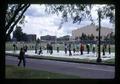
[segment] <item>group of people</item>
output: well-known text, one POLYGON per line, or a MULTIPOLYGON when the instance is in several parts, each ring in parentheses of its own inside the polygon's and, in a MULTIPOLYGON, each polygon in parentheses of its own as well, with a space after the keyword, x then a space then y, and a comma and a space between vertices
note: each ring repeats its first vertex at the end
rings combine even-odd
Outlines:
MULTIPOLYGON (((86 45, 86 50, 88 55, 89 54, 91 50, 94 54, 96 50, 96 45, 94 44, 89 45, 91 44, 83 44, 82 43, 78 46, 75 47, 73 44, 73 46, 71 49, 71 44, 68 44, 68 46, 65 42, 64 47, 65 54, 67 54, 67 49, 69 52, 69 56, 73 55, 72 54, 71 50, 72 52, 72 49, 73 47, 73 52, 74 54, 77 50, 79 52, 80 50, 80 55, 83 55, 83 53, 85 49, 85 45, 86 45)), ((104 45, 103 43, 102 48, 103 55, 105 55, 106 49, 107 49, 107 45, 105 43, 104 45)), ((109 43, 108 47, 108 51, 110 55, 111 53, 111 47, 109 43)))
MULTIPOLYGON (((73 52, 73 53, 78 52, 80 52, 80 55, 83 55, 84 50, 85 52, 85 46, 86 48, 87 54, 91 53, 89 52, 92 51, 92 53, 95 53, 96 49, 96 45, 94 44, 84 44, 80 43, 80 44, 75 46, 75 45, 74 43, 72 47, 72 44, 68 43, 67 45, 65 42, 64 47, 64 51, 66 55, 68 50, 69 54, 69 56, 72 56, 72 50, 73 52)), ((53 48, 52 44, 48 43, 50 44, 47 43, 46 47, 47 53, 53 54, 53 48)), ((102 47, 102 51, 104 56, 107 48, 107 45, 103 44, 102 47)), ((58 43, 56 46, 57 53, 59 53, 59 49, 60 47, 58 43)), ((42 54, 43 54, 42 49, 42 48, 40 45, 39 55, 42 54)), ((108 47, 109 55, 111 52, 111 48, 109 44, 108 47)))
MULTIPOLYGON (((77 45, 76 48, 74 44, 73 47, 73 53, 77 52, 75 51, 79 52, 80 50, 80 54, 83 55, 83 51, 85 50, 84 46, 85 45, 81 43, 80 45, 77 45)), ((73 55, 72 54, 71 50, 72 52, 71 44, 68 44, 68 46, 65 42, 64 47, 65 54, 67 54, 67 49, 69 52, 69 56, 73 55)), ((88 55, 90 51, 90 45, 88 44, 86 44, 86 48, 88 55)), ((92 50, 93 53, 95 53, 95 45, 94 43, 92 50)))
MULTIPOLYGON (((102 48, 103 55, 105 55, 106 49, 107 49, 107 45, 105 43, 102 48)), ((108 51, 110 55, 111 53, 111 48, 109 43, 108 47, 108 51)))
MULTIPOLYGON (((64 51, 66 55, 68 50, 69 52, 69 56, 72 56, 72 50, 73 48, 73 53, 78 52, 80 52, 80 56, 81 54, 82 56, 85 49, 84 46, 85 48, 85 44, 82 44, 82 42, 79 46, 78 44, 76 47, 74 43, 72 47, 70 43, 68 44, 65 43, 64 46, 64 51)), ((25 52, 27 52, 28 47, 29 46, 25 45, 20 49, 19 57, 18 55, 19 62, 18 65, 19 67, 21 63, 23 60, 23 65, 25 68, 25 61, 26 63, 25 58, 25 52)), ((95 53, 96 47, 96 45, 94 44, 91 46, 90 44, 86 44, 86 50, 88 55, 92 47, 92 52, 95 53)), ((53 47, 51 43, 47 43, 46 47, 47 53, 53 54, 53 47)), ((106 49, 107 49, 107 45, 105 43, 104 45, 103 43, 102 48, 103 55, 105 55, 106 49)), ((108 47, 108 51, 110 55, 111 53, 111 48, 109 43, 108 47)), ((42 54, 43 54, 42 49, 42 48, 40 45, 39 55, 42 54)), ((57 49, 57 53, 59 53, 59 47, 60 47, 58 43, 56 49, 57 49)), ((16 47, 15 43, 14 45, 13 43, 14 50, 15 52, 16 47)))
POLYGON ((46 49, 47 47, 47 53, 53 54, 53 48, 52 44, 48 43, 47 44, 46 49))
MULTIPOLYGON (((85 49, 85 44, 82 44, 82 43, 78 45, 74 46, 76 45, 74 43, 72 47, 70 43, 68 44, 65 43, 64 46, 64 51, 66 55, 68 50, 69 52, 69 56, 72 56, 72 51, 73 49, 73 53, 78 52, 80 52, 80 56, 81 54, 82 56, 85 49)), ((25 45, 20 49, 20 53, 18 58, 19 60, 18 66, 20 66, 21 61, 23 60, 23 64, 25 68, 25 52, 27 52, 28 47, 29 46, 25 45)), ((91 46, 90 44, 86 44, 86 50, 88 55, 90 53, 90 49, 93 53, 95 53, 96 47, 96 45, 94 44, 91 46)), ((51 43, 47 43, 46 47, 47 53, 53 54, 53 47, 51 43)), ((105 55, 106 49, 107 49, 107 45, 105 43, 104 45, 103 43, 102 48, 103 55, 105 55)), ((41 55, 39 54, 43 54, 42 48, 40 45, 40 49, 38 54, 41 55)), ((111 54, 111 48, 109 43, 108 48, 109 54, 111 54)), ((60 48, 59 44, 57 44, 56 49, 57 49, 57 53, 59 53, 59 46, 60 48)), ((13 43, 14 51, 16 49, 16 45, 14 44, 13 43)))

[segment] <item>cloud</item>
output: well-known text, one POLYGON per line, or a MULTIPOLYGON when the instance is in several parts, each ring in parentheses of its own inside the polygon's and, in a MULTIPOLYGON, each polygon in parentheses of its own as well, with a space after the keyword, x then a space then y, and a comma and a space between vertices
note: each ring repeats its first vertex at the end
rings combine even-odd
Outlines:
POLYGON ((25 13, 26 16, 37 17, 46 17, 48 15, 45 11, 45 6, 43 5, 38 4, 34 4, 32 5, 31 5, 25 13))

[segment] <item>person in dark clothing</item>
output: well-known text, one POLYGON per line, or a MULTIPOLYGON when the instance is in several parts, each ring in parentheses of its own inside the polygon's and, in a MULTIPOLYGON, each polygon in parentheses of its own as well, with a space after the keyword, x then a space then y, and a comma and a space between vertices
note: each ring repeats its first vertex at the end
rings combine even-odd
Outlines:
POLYGON ((92 52, 93 51, 94 54, 95 52, 95 43, 93 46, 92 52))
POLYGON ((59 44, 57 44, 57 53, 59 53, 59 44))
POLYGON ((50 54, 54 53, 53 52, 53 47, 51 43, 49 46, 50 54))
POLYGON ((76 48, 73 48, 73 52, 74 54, 76 50, 74 49, 76 48))
POLYGON ((39 55, 42 54, 42 48, 40 47, 39 55))
POLYGON ((59 47, 57 47, 57 53, 59 53, 59 47))
POLYGON ((103 55, 105 55, 105 45, 103 45, 102 52, 103 50, 103 55))
POLYGON ((14 52, 16 50, 16 46, 15 43, 13 44, 14 52))
POLYGON ((90 50, 90 49, 88 44, 86 45, 87 53, 88 55, 90 50))
POLYGON ((75 44, 73 44, 73 53, 75 53, 76 49, 75 48, 75 44))
POLYGON ((18 65, 19 67, 22 61, 23 61, 23 65, 25 68, 26 64, 25 57, 25 52, 23 48, 21 48, 20 53, 18 57, 19 61, 18 65))
POLYGON ((51 54, 53 54, 53 46, 51 44, 51 54))
POLYGON ((110 43, 108 47, 109 53, 110 54, 111 54, 111 50, 110 43))
POLYGON ((46 46, 47 49, 47 53, 49 53, 49 46, 48 42, 46 46))
POLYGON ((69 51, 69 56, 72 56, 71 49, 71 45, 70 43, 68 47, 69 51))
POLYGON ((67 53, 67 44, 65 42, 64 49, 66 55, 67 53))

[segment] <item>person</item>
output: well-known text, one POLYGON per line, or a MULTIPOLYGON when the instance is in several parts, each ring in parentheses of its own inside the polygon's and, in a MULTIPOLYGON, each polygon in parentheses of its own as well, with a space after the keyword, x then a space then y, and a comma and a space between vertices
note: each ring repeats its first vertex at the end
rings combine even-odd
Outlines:
POLYGON ((75 44, 73 44, 73 52, 74 54, 76 50, 75 49, 75 44))
POLYGON ((111 50, 110 43, 108 47, 109 53, 110 54, 111 54, 111 50))
POLYGON ((64 49, 66 55, 67 53, 67 44, 65 42, 64 49))
POLYGON ((102 50, 104 56, 105 54, 105 45, 103 45, 102 50))
POLYGON ((19 60, 18 65, 19 67, 21 63, 23 60, 23 64, 24 68, 26 65, 25 56, 25 52, 23 48, 20 49, 20 54, 19 54, 18 58, 19 60))
POLYGON ((57 53, 59 53, 59 44, 57 44, 57 53))
POLYGON ((81 55, 83 55, 84 47, 83 43, 82 45, 81 43, 80 48, 81 55))
POLYGON ((39 55, 42 54, 42 49, 40 45, 40 48, 39 55))
POLYGON ((13 44, 14 52, 16 50, 16 46, 15 43, 13 44))
POLYGON ((93 44, 92 52, 95 53, 95 44, 93 44))
POLYGON ((71 45, 70 43, 68 47, 69 51, 69 56, 72 56, 71 49, 71 45))
POLYGON ((89 44, 86 44, 87 54, 89 54, 89 49, 90 51, 89 47, 89 44))
POLYGON ((51 43, 49 46, 50 54, 54 53, 53 52, 53 47, 51 43))
POLYGON ((49 53, 49 46, 48 42, 46 46, 47 49, 47 53, 49 53))

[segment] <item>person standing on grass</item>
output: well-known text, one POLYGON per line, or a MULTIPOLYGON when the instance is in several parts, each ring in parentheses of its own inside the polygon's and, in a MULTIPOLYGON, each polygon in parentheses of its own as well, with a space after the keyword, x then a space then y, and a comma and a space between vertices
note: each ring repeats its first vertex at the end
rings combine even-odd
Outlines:
POLYGON ((87 54, 89 54, 90 49, 89 48, 89 44, 86 44, 87 54))
POLYGON ((49 46, 48 42, 46 46, 47 52, 48 54, 49 52, 49 46))
POLYGON ((108 47, 109 53, 110 54, 111 54, 111 50, 110 43, 108 47))
POLYGON ((42 54, 43 54, 42 51, 41 45, 40 48, 39 55, 42 54))
POLYGON ((13 46, 15 52, 16 49, 16 44, 14 42, 13 46))
POLYGON ((95 52, 95 44, 93 44, 92 51, 94 54, 95 52))
POLYGON ((19 61, 18 65, 19 67, 22 61, 23 61, 23 65, 25 68, 26 64, 25 57, 25 52, 23 48, 21 48, 20 53, 18 57, 19 61))
POLYGON ((64 47, 65 51, 64 49, 66 55, 67 53, 67 44, 65 43, 64 47))
POLYGON ((72 56, 71 49, 71 45, 70 43, 68 47, 69 51, 69 56, 72 56))
POLYGON ((83 56, 84 46, 81 42, 80 48, 81 56, 82 54, 83 56))
POLYGON ((59 44, 57 44, 57 53, 59 53, 59 44))
POLYGON ((103 55, 105 55, 105 50, 106 48, 104 44, 102 50, 103 51, 103 55))
POLYGON ((53 54, 53 47, 51 43, 49 46, 50 54, 53 54))
POLYGON ((75 53, 76 49, 75 48, 75 44, 73 44, 73 53, 75 53))

